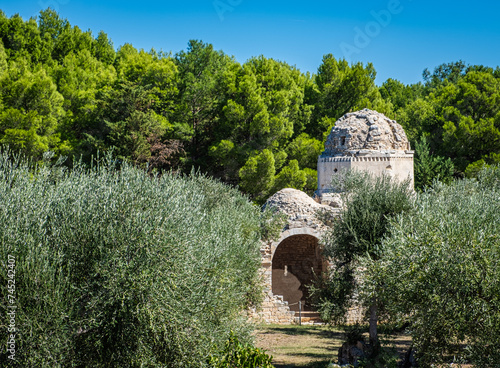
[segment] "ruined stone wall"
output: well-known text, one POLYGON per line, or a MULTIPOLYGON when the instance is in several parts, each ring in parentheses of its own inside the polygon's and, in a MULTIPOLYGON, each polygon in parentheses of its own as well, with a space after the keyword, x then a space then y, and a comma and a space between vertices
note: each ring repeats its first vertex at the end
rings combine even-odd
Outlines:
POLYGON ((320 196, 325 193, 328 193, 331 189, 331 185, 332 177, 338 173, 351 169, 352 163, 352 158, 348 157, 322 157, 320 156, 318 160, 317 170, 318 180, 318 187, 317 192, 320 196))
MULTIPOLYGON (((266 201, 266 206, 272 206, 287 215, 288 221, 281 234, 280 238, 272 242, 262 243, 261 251, 262 263, 261 272, 264 289, 264 300, 259 310, 253 309, 248 312, 254 321, 267 323, 288 324, 298 322, 298 301, 307 298, 307 289, 300 287, 312 281, 312 272, 307 272, 311 268, 318 276, 327 269, 328 265, 321 255, 321 248, 319 242, 324 226, 315 215, 318 210, 325 210, 338 212, 341 204, 336 197, 332 197, 322 204, 315 201, 305 193, 297 190, 288 188, 278 192, 266 201), (287 265, 287 277, 283 276, 287 265)), ((360 322, 363 315, 363 311, 354 307, 349 313, 347 319, 348 323, 360 322)), ((306 303, 303 310, 312 309, 306 303)))
POLYGON ((261 248, 262 262, 261 273, 263 285, 264 298, 262 303, 259 307, 259 309, 253 308, 249 309, 249 317, 254 321, 260 323, 287 324, 295 323, 295 312, 290 310, 288 302, 284 301, 282 296, 272 294, 272 273, 271 250, 271 243, 263 243, 261 248))
MULTIPOLYGON (((254 308, 249 311, 250 318, 257 322, 281 324, 287 324, 298 323, 298 319, 297 304, 287 302, 283 296, 273 291, 273 257, 282 243, 289 244, 297 243, 295 246, 303 250, 298 250, 307 256, 309 248, 314 244, 318 244, 321 232, 308 227, 303 227, 284 230, 280 238, 276 242, 262 243, 261 249, 262 263, 261 272, 264 291, 264 299, 262 304, 258 310, 254 308), (305 241, 305 245, 298 244, 300 240, 305 241)), ((347 318, 347 323, 352 324, 361 322, 364 314, 364 310, 357 308, 352 308, 349 312, 347 318)), ((326 269, 329 265, 325 262, 321 262, 322 271, 326 269)), ((320 249, 317 245, 315 252, 318 257, 320 254, 320 249)), ((299 256, 294 262, 292 256, 292 261, 301 266, 299 256)), ((315 269, 319 272, 320 268, 318 264, 315 269)))
POLYGON ((276 295, 267 295, 259 309, 253 308, 249 311, 249 316, 253 322, 271 324, 292 324, 296 323, 296 312, 290 310, 288 303, 284 301, 282 296, 276 295))
POLYGON ((336 121, 325 143, 325 149, 322 156, 332 157, 339 156, 349 156, 349 153, 361 150, 376 152, 383 152, 398 151, 403 152, 410 149, 410 145, 404 130, 401 125, 382 114, 373 110, 365 109, 360 111, 346 114, 336 121))
POLYGON ((410 178, 412 187, 414 174, 413 167, 413 152, 402 126, 395 121, 390 119, 382 114, 372 110, 366 109, 346 114, 337 120, 326 141, 324 150, 318 159, 317 169, 318 173, 318 192, 320 196, 331 191, 331 177, 342 171, 352 169, 369 172, 376 176, 386 174, 401 181, 410 178))

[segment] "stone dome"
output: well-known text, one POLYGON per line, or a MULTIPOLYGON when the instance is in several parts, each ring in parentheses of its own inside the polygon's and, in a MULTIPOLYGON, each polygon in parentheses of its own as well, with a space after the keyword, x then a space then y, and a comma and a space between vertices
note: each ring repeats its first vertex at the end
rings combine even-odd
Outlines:
POLYGON ((352 156, 363 152, 367 153, 375 151, 386 153, 397 153, 394 151, 405 151, 410 150, 410 145, 402 126, 395 121, 376 111, 366 109, 359 111, 345 114, 336 122, 329 135, 325 144, 325 150, 322 154, 322 157, 347 156, 352 156))
POLYGON ((279 191, 270 197, 269 197, 264 206, 267 207, 273 207, 277 209, 291 217, 295 215, 314 215, 316 210, 323 206, 305 193, 299 190, 290 188, 286 188, 279 191))
POLYGON ((333 210, 332 206, 324 205, 319 203, 302 191, 290 188, 286 188, 279 191, 270 197, 268 199, 264 205, 264 207, 272 207, 287 215, 288 219, 288 223, 287 228, 310 227, 316 229, 321 227, 322 225, 316 216, 316 212, 321 209, 332 211, 333 210))

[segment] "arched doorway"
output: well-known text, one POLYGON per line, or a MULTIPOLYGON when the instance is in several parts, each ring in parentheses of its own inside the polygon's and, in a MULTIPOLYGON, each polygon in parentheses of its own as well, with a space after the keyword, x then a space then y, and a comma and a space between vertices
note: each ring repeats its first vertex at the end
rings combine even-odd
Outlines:
POLYGON ((290 236, 281 241, 277 247, 272 260, 272 294, 283 296, 283 300, 287 301, 292 311, 298 311, 299 307, 298 302, 302 300, 303 310, 312 310, 309 298, 309 293, 307 286, 313 282, 315 275, 320 276, 324 269, 324 263, 318 243, 318 239, 315 236, 303 234, 290 236))

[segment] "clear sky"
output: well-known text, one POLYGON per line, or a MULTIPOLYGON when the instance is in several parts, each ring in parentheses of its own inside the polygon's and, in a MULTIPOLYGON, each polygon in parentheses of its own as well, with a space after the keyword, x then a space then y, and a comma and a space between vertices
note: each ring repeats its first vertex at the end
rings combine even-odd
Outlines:
POLYGON ((213 44, 215 48, 235 57, 241 64, 253 56, 263 55, 294 65, 303 72, 315 73, 325 54, 331 53, 338 58, 345 58, 351 62, 372 62, 377 72, 377 85, 391 77, 407 84, 421 81, 422 71, 426 68, 432 69, 442 63, 462 60, 470 64, 481 64, 494 67, 500 64, 500 1, 444 1, 412 0, 358 1, 320 1, 196 0, 159 1, 143 0, 100 1, 96 0, 1 0, 0 7, 9 17, 18 12, 24 19, 37 15, 40 10, 50 7, 58 11, 61 17, 84 30, 92 29, 94 36, 101 30, 107 33, 116 48, 125 43, 131 43, 137 48, 161 50, 174 53, 186 48, 189 39, 197 39, 213 44))

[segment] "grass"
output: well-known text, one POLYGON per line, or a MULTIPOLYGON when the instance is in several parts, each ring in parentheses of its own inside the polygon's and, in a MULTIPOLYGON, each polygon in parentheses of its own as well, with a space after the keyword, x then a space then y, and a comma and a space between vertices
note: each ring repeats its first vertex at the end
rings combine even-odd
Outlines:
MULTIPOLYGON (((338 350, 341 346, 344 340, 343 330, 340 328, 332 328, 327 326, 295 325, 262 325, 257 328, 255 335, 256 346, 266 350, 268 354, 273 356, 273 363, 276 368, 326 368, 328 363, 332 362, 336 363, 338 358, 338 350)), ((401 333, 397 334, 381 334, 380 336, 384 347, 393 347, 397 353, 401 356, 408 350, 411 340, 407 335, 401 333)))
POLYGON ((334 362, 337 360, 338 350, 342 343, 342 333, 340 329, 336 330, 330 328, 326 326, 313 326, 307 325, 303 326, 291 325, 261 325, 256 332, 256 345, 260 348, 267 350, 267 353, 273 356, 273 363, 276 368, 301 367, 302 368, 322 368, 327 366, 329 362, 334 362))

